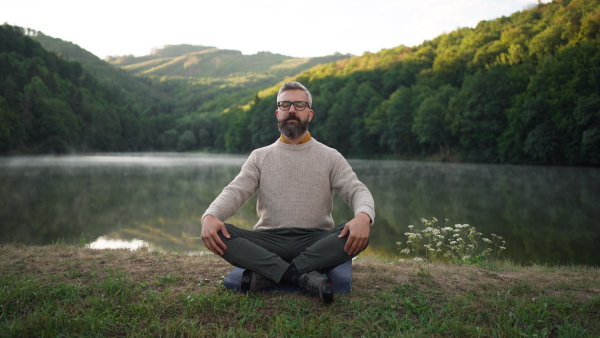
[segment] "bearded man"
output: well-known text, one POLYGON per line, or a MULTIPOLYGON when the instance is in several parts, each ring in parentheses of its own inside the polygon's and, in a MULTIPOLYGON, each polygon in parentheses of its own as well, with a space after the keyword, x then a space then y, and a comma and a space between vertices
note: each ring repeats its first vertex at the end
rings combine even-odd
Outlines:
POLYGON ((241 285, 242 290, 253 291, 282 283, 291 284, 327 303, 333 301, 332 281, 324 273, 350 260, 366 248, 368 244, 371 226, 375 217, 373 197, 368 189, 358 178, 344 157, 337 151, 312 138, 307 128, 315 113, 312 107, 312 95, 300 82, 287 82, 278 91, 276 115, 281 136, 274 144, 252 151, 240 172, 207 209, 202 218, 202 240, 207 248, 233 265, 244 269, 241 285), (258 195, 256 210, 260 219, 252 230, 245 230, 224 222, 238 211, 256 192, 258 195), (355 218, 335 226, 332 215, 334 190, 338 193, 353 210, 355 218))

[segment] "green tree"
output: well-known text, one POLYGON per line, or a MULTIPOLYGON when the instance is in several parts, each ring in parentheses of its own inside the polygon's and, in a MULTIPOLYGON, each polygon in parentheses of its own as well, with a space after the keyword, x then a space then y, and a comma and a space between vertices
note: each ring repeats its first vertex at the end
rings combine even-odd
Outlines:
POLYGON ((417 109, 412 130, 417 136, 418 141, 422 144, 435 144, 444 158, 450 156, 450 146, 453 141, 451 128, 452 118, 449 107, 450 101, 457 93, 458 89, 449 85, 443 85, 435 94, 424 99, 417 109))
POLYGON ((20 148, 23 142, 25 135, 25 131, 19 117, 8 105, 5 99, 0 95, 0 153, 8 153, 16 150, 20 148))
MULTIPOLYGON (((500 162, 497 141, 507 127, 507 110, 511 105, 513 97, 526 89, 529 79, 527 72, 519 72, 517 67, 512 67, 501 65, 497 65, 479 71, 475 74, 466 78, 462 87, 452 108, 455 113, 453 128, 458 137, 462 151, 466 154, 466 160, 477 162, 500 162)), ((520 68, 528 68, 524 66, 520 68)))
POLYGON ((412 156, 418 143, 416 134, 412 130, 414 123, 414 117, 419 105, 424 98, 434 93, 429 87, 421 86, 416 86, 408 87, 402 86, 390 96, 389 103, 386 113, 385 124, 383 129, 381 142, 385 142, 387 145, 395 154, 400 155, 407 154, 412 156))
POLYGON ((177 144, 177 150, 180 151, 186 151, 191 150, 197 147, 197 142, 196 138, 194 134, 191 130, 186 130, 179 136, 177 144))
POLYGON ((358 87, 352 102, 352 111, 355 112, 351 121, 352 132, 350 136, 350 143, 352 147, 350 154, 357 156, 364 156, 368 154, 372 155, 379 153, 378 144, 378 136, 368 132, 365 122, 368 117, 381 103, 384 99, 374 90, 369 82, 364 82, 358 87))
POLYGON ((36 146, 41 152, 63 153, 75 147, 79 138, 80 126, 80 122, 73 113, 69 105, 59 99, 53 98, 37 98, 34 104, 34 114, 36 118, 34 121, 34 133, 33 137, 36 142, 36 146))
POLYGON ((573 114, 576 120, 577 124, 581 131, 581 144, 580 153, 581 158, 585 159, 589 164, 596 165, 600 164, 600 96, 594 93, 588 96, 580 97, 574 110, 573 114))

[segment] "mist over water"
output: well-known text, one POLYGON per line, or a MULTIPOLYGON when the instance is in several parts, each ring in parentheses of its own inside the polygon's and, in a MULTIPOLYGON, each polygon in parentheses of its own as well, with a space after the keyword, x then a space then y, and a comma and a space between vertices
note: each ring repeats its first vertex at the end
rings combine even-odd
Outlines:
MULTIPOLYGON (((0 239, 3 243, 50 244, 58 241, 78 242, 83 238, 97 248, 150 246, 159 249, 197 251, 205 249, 200 238, 200 217, 211 202, 238 173, 246 156, 203 154, 137 153, 133 154, 106 154, 79 156, 32 156, 0 158, 0 239)), ((600 265, 600 170, 593 168, 546 167, 364 160, 349 160, 359 178, 369 187, 375 198, 377 215, 369 248, 369 252, 398 257, 396 242, 405 241, 409 225, 419 223, 421 218, 436 217, 442 226, 448 218, 448 226, 468 223, 488 237, 493 233, 503 236, 508 243, 504 256, 520 263, 579 264, 600 265)), ((251 228, 257 221, 254 197, 228 222, 246 228, 251 228)), ((352 218, 352 212, 342 199, 336 196, 333 215, 336 223, 352 218)))

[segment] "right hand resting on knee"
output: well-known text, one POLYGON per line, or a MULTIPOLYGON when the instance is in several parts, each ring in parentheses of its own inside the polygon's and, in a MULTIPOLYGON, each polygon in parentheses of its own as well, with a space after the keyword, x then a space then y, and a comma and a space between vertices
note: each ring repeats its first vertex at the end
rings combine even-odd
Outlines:
POLYGON ((231 238, 227 231, 224 223, 215 217, 211 215, 206 215, 202 221, 202 228, 201 237, 204 244, 210 251, 214 253, 219 255, 223 255, 224 251, 223 250, 227 249, 226 245, 221 239, 218 234, 219 230, 225 238, 231 238))

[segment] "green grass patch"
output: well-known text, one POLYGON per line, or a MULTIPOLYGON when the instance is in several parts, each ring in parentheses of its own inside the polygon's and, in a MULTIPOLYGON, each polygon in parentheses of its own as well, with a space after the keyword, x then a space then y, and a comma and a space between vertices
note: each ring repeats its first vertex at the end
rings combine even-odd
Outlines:
POLYGON ((182 253, 158 253, 147 251, 136 251, 134 260, 128 258, 133 254, 126 250, 95 250, 58 244, 44 247, 0 246, 0 256, 5 257, 0 264, 0 337, 74 336, 208 336, 223 337, 258 336, 328 336, 343 337, 366 336, 458 336, 462 337, 513 336, 538 337, 594 337, 600 335, 600 274, 597 268, 572 266, 562 267, 526 267, 498 264, 491 270, 481 266, 445 264, 439 263, 426 265, 367 256, 355 260, 353 292, 337 295, 334 304, 324 304, 314 298, 299 293, 239 293, 226 290, 220 283, 232 268, 215 255, 190 255, 182 253))

